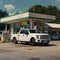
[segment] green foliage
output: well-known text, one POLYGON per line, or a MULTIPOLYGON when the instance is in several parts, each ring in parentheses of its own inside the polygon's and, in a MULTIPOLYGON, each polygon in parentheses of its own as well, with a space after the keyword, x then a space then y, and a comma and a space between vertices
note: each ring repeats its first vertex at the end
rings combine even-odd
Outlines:
POLYGON ((6 17, 10 15, 7 13, 7 12, 0 9, 0 18, 6 17))
MULTIPOLYGON (((4 17, 10 16, 9 15, 7 12, 0 9, 0 19, 4 17)), ((0 30, 4 30, 5 28, 5 24, 0 23, 0 30)))
POLYGON ((52 6, 50 5, 46 7, 41 5, 34 5, 36 6, 31 6, 33 7, 29 8, 29 12, 32 12, 44 14, 55 15, 56 17, 58 9, 56 6, 52 6))
POLYGON ((18 12, 16 12, 15 15, 20 13, 18 12))
POLYGON ((60 8, 59 10, 56 6, 52 6, 50 5, 46 7, 41 5, 34 5, 36 6, 31 6, 33 7, 29 8, 29 12, 31 12, 43 14, 53 15, 56 16, 56 20, 52 22, 56 23, 60 23, 60 8))

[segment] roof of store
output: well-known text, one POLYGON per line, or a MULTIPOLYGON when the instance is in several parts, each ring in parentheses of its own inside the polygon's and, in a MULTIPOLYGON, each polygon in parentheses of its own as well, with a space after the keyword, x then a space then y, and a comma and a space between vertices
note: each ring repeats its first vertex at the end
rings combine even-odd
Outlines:
POLYGON ((60 28, 60 24, 52 23, 45 23, 46 25, 52 28, 60 28))
POLYGON ((6 23, 11 22, 12 24, 12 22, 24 20, 24 19, 29 18, 39 19, 44 20, 55 20, 55 16, 42 14, 37 13, 26 12, 12 16, 3 18, 0 20, 1 23, 6 23))

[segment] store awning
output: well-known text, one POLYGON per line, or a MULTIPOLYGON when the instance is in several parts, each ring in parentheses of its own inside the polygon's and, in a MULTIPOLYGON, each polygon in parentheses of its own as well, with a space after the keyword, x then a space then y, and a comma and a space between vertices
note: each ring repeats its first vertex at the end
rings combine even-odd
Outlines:
POLYGON ((45 23, 46 25, 47 26, 51 28, 59 28, 60 30, 60 24, 52 23, 45 23))

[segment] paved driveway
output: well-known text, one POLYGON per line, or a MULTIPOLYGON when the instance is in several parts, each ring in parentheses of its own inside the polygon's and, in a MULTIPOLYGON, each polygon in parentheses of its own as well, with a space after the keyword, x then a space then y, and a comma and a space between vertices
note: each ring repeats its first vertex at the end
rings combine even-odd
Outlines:
POLYGON ((43 46, 39 45, 41 46, 36 45, 38 46, 33 46, 20 44, 14 45, 16 44, 10 43, 6 43, 0 44, 0 60, 60 60, 60 41, 51 41, 49 45, 50 46, 43 46))

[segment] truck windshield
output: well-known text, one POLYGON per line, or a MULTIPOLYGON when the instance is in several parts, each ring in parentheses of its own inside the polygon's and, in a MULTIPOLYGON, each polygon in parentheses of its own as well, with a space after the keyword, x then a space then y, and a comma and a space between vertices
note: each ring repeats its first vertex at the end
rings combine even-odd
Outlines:
POLYGON ((40 33, 40 31, 36 30, 29 30, 31 34, 32 33, 40 33))

